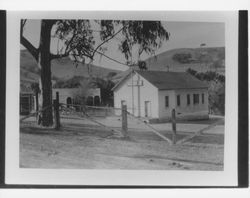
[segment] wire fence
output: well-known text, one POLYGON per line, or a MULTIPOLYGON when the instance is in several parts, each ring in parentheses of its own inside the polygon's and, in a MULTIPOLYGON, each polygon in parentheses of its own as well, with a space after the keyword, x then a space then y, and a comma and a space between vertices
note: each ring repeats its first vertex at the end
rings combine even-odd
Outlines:
MULTIPOLYGON (((90 106, 82 105, 66 104, 60 103, 59 106, 58 111, 60 126, 60 130, 62 131, 66 129, 77 129, 81 133, 107 133, 109 137, 136 137, 137 134, 142 134, 137 137, 142 138, 156 139, 165 141, 169 144, 183 144, 190 141, 197 136, 201 135, 206 131, 218 125, 220 121, 211 124, 195 132, 184 135, 180 135, 178 131, 174 131, 173 126, 171 128, 171 123, 169 123, 170 127, 166 128, 160 129, 146 122, 143 118, 139 118, 135 116, 126 109, 116 108, 112 107, 98 106, 90 106), (177 134, 179 140, 175 140, 177 134)), ((31 127, 39 127, 39 120, 43 111, 53 107, 53 104, 38 111, 31 113, 26 116, 20 116, 20 128, 31 127)), ((55 105, 53 111, 54 125, 56 121, 55 116, 56 118, 55 105)), ((50 127, 53 128, 54 126, 50 127)))
POLYGON ((93 106, 78 105, 60 104, 60 117, 61 121, 65 124, 72 125, 70 126, 74 127, 74 125, 83 125, 88 126, 90 130, 94 131, 101 130, 107 130, 111 131, 114 135, 118 136, 122 136, 121 127, 121 109, 117 108, 93 106))

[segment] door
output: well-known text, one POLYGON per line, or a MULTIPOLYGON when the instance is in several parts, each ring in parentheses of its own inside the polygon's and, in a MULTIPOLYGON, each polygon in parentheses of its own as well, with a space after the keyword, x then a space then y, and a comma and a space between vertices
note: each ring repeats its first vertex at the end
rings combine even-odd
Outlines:
POLYGON ((71 97, 69 97, 66 99, 67 107, 68 109, 72 103, 72 101, 71 97))
POLYGON ((149 117, 150 115, 150 101, 145 101, 145 117, 149 117))

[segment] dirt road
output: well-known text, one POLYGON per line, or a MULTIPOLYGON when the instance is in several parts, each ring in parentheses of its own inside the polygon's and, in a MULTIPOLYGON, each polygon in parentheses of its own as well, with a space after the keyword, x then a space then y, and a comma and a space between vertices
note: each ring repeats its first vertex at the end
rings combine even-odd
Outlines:
MULTIPOLYGON (((56 168, 89 169, 129 169, 180 170, 223 170, 224 135, 221 133, 201 135, 196 137, 186 144, 172 146, 167 143, 154 134, 146 131, 131 129, 129 130, 130 140, 125 140, 113 137, 110 131, 99 128, 92 125, 75 123, 65 123, 60 131, 27 125, 20 128, 20 167, 27 168, 56 168)), ((182 138, 188 134, 187 132, 179 132, 177 138, 182 138)), ((171 138, 171 132, 165 131, 161 133, 171 138)))

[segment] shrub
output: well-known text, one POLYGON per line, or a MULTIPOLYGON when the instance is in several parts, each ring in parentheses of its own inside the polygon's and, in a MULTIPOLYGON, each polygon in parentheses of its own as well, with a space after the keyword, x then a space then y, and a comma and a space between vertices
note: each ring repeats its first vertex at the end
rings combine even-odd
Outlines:
POLYGON ((172 58, 173 60, 183 64, 187 63, 191 63, 192 61, 192 55, 189 53, 176 53, 178 54, 174 54, 172 58))

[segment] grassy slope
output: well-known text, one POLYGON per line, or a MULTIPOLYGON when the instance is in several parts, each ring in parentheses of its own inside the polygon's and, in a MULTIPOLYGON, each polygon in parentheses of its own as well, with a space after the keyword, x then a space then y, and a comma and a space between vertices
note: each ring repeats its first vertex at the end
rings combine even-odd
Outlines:
MULTIPOLYGON (((217 60, 224 60, 219 56, 224 53, 225 49, 224 47, 214 47, 212 48, 182 48, 170 50, 157 55, 158 56, 148 58, 146 61, 148 69, 149 70, 167 71, 167 65, 169 66, 169 70, 172 71, 183 72, 190 68, 200 72, 204 72, 210 70, 215 70, 210 66, 217 60), (177 53, 190 53, 195 60, 196 60, 194 63, 184 64, 178 62, 173 60, 172 57, 177 53), (207 57, 208 57, 208 62, 204 64, 204 61, 199 58, 202 54, 207 57)), ((117 81, 123 76, 130 71, 125 71, 127 72, 121 73, 115 76, 114 80, 117 81)), ((224 74, 225 72, 225 67, 221 67, 217 69, 217 72, 224 74)))
MULTIPOLYGON (((69 58, 61 58, 63 59, 53 60, 52 63, 52 75, 58 78, 66 78, 68 79, 73 77, 74 76, 82 76, 87 77, 89 76, 88 71, 88 69, 86 65, 80 64, 76 67, 73 63, 69 58)), ((32 80, 38 80, 39 76, 39 70, 36 63, 34 59, 31 55, 27 50, 21 50, 20 53, 21 78, 21 80, 29 79, 32 80)), ((90 67, 93 75, 94 76, 104 77, 108 75, 110 72, 114 72, 118 73, 121 71, 109 69, 93 65, 90 67)))
MULTIPOLYGON (((205 71, 206 71, 213 68, 208 66, 215 62, 216 60, 221 59, 218 54, 224 53, 225 48, 223 47, 218 47, 214 48, 187 48, 175 49, 164 52, 160 54, 155 57, 152 57, 146 60, 149 70, 160 70, 165 71, 167 70, 166 66, 168 65, 170 70, 173 71, 184 71, 189 68, 195 69, 196 70, 200 72, 205 71), (173 60, 172 57, 178 53, 190 53, 192 56, 196 61, 193 63, 187 64, 183 64, 173 60), (202 54, 203 54, 208 57, 208 61, 206 64, 204 61, 199 58, 202 54)), ((226 68, 222 67, 218 70, 223 73, 225 69, 226 68)))
MULTIPOLYGON (((166 65, 168 65, 170 71, 186 71, 186 69, 191 68, 201 72, 202 71, 206 71, 211 69, 209 65, 210 65, 215 61, 222 58, 217 57, 221 54, 224 53, 225 49, 224 47, 217 47, 213 48, 187 48, 175 49, 164 52, 160 54, 155 57, 152 57, 146 60, 149 70, 154 70, 167 71, 166 65), (172 59, 173 55, 177 53, 190 53, 195 60, 198 60, 194 63, 186 64, 182 64, 172 59), (206 64, 199 59, 200 54, 205 54, 205 56, 209 56, 208 61, 206 64)), ((58 78, 66 78, 68 79, 74 76, 80 76, 89 77, 87 65, 79 64, 77 68, 69 58, 61 58, 63 59, 53 60, 52 63, 52 75, 58 78)), ((21 74, 21 80, 34 80, 38 79, 39 70, 33 58, 27 50, 21 50, 20 56, 21 74)), ((109 72, 115 72, 119 74, 115 77, 116 81, 120 79, 126 72, 120 72, 122 71, 107 69, 93 65, 90 67, 93 75, 94 76, 104 77, 108 75, 109 72)), ((217 69, 217 72, 224 74, 225 70, 225 67, 221 67, 217 69)))

